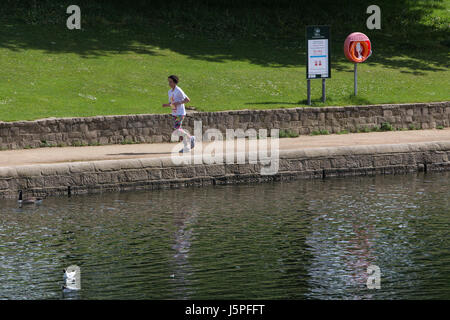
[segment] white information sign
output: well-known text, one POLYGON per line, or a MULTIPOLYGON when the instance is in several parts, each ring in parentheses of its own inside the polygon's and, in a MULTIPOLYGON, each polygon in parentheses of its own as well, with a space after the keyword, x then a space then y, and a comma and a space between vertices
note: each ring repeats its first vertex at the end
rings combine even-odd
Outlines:
POLYGON ((308 78, 318 78, 316 77, 324 78, 328 78, 329 76, 328 72, 329 68, 328 63, 329 59, 328 54, 329 54, 328 49, 328 39, 319 39, 315 40, 308 40, 308 78))

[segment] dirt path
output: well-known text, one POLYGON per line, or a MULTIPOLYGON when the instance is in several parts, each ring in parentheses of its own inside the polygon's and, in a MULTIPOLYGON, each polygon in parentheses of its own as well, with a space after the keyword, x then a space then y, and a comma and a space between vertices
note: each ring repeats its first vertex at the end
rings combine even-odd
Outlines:
MULTIPOLYGON (((177 153, 178 148, 176 143, 156 143, 152 144, 114 145, 99 146, 52 148, 44 148, 0 151, 0 167, 47 163, 123 159, 139 158, 162 157, 170 156, 172 151, 177 153)), ((442 130, 433 129, 429 130, 400 131, 361 133, 321 135, 315 136, 301 136, 297 138, 288 138, 280 139, 280 150, 344 146, 361 145, 392 144, 422 142, 441 141, 450 141, 450 127, 442 130)), ((202 147, 206 147, 209 143, 204 143, 202 147)))

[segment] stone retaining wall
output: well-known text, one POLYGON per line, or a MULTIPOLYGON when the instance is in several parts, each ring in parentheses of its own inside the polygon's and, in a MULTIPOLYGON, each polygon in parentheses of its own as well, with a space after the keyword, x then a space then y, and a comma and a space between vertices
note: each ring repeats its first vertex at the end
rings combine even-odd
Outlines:
POLYGON ((170 157, 121 160, 113 160, 20 166, 12 167, 0 167, 0 198, 15 198, 19 189, 30 195, 38 195, 44 193, 51 195, 66 195, 69 185, 74 194, 141 189, 153 189, 202 185, 215 185, 306 178, 325 178, 337 176, 384 174, 393 174, 420 171, 450 170, 450 141, 386 145, 316 148, 280 152, 278 173, 274 175, 260 175, 261 163, 248 163, 248 157, 245 164, 217 164, 175 165, 170 157))
MULTIPOLYGON (((389 105, 352 106, 340 107, 306 107, 283 109, 229 111, 219 112, 195 112, 188 115, 183 125, 188 131, 193 132, 194 120, 202 120, 203 132, 210 128, 219 129, 224 135, 226 129, 269 129, 273 128, 288 129, 297 134, 309 134, 314 131, 326 130, 330 133, 336 133, 345 130, 353 132, 359 129, 378 127, 384 122, 388 122, 395 128, 403 128, 407 129, 411 126, 423 129, 435 128, 439 126, 450 127, 450 101, 445 102, 389 105)), ((172 120, 170 115, 144 114, 142 115, 102 116, 79 118, 44 119, 34 121, 0 122, 0 149, 15 149, 53 145, 54 146, 109 144, 115 144, 127 142, 169 142, 172 131, 172 120)))

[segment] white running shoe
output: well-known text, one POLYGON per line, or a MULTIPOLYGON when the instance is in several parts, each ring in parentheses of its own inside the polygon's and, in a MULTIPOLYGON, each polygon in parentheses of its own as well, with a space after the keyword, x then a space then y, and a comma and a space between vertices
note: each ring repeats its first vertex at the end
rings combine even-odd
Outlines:
POLYGON ((191 150, 191 148, 190 148, 186 146, 187 147, 185 147, 178 152, 180 153, 189 153, 191 150))
POLYGON ((191 136, 190 141, 191 149, 195 147, 195 136, 191 136))

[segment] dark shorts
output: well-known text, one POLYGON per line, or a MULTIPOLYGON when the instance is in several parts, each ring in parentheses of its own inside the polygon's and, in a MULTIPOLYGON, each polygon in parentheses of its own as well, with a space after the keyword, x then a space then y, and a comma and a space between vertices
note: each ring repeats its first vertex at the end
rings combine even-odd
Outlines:
POLYGON ((185 116, 183 115, 178 115, 176 116, 172 115, 172 116, 174 120, 174 129, 180 129, 182 125, 182 121, 184 120, 185 116))

